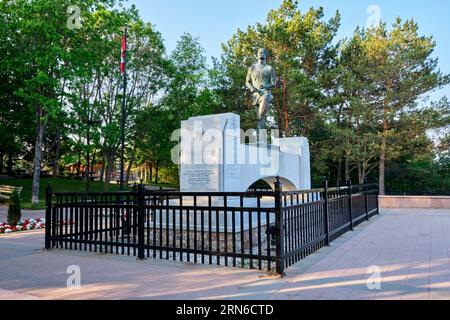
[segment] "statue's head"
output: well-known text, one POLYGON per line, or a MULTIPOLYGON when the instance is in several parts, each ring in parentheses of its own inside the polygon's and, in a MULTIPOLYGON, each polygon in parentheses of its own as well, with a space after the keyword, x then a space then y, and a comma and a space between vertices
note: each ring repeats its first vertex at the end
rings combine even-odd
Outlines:
POLYGON ((268 52, 267 49, 263 48, 260 48, 258 51, 258 59, 261 60, 266 61, 268 56, 268 52))

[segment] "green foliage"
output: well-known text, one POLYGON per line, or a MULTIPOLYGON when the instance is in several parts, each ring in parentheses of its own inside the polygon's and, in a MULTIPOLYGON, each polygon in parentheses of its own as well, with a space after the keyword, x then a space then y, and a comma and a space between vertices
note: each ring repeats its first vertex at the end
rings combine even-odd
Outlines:
POLYGON ((159 172, 159 184, 166 184, 170 186, 178 186, 179 184, 179 172, 177 167, 171 166, 167 166, 169 167, 162 168, 159 172))
MULTIPOLYGON (((35 204, 39 202, 39 185, 40 172, 45 156, 42 152, 49 123, 54 123, 58 129, 60 123, 64 123, 66 114, 63 109, 65 103, 69 97, 66 86, 75 82, 73 77, 90 73, 84 68, 101 50, 101 45, 92 50, 91 44, 95 41, 85 41, 101 37, 94 32, 87 35, 82 31, 89 29, 73 30, 68 27, 68 7, 73 6, 79 7, 81 16, 88 26, 93 12, 107 9, 122 1, 104 0, 75 1, 63 0, 39 0, 33 1, 19 0, 2 2, 1 11, 1 17, 5 20, 4 29, 6 36, 5 43, 8 52, 3 65, 6 73, 12 77, 18 85, 12 90, 18 101, 24 105, 34 119, 36 129, 32 143, 34 151, 33 160, 34 183, 32 200, 35 204), (85 63, 82 68, 78 62, 85 57, 85 63), (84 52, 82 48, 88 48, 84 52)), ((26 122, 22 121, 24 128, 26 122)), ((57 130, 59 135, 62 130, 57 130)))
MULTIPOLYGON (((122 0, 19 0, 0 2, 0 60, 1 64, 0 125, 0 156, 7 155, 14 160, 12 167, 30 168, 37 173, 41 167, 46 169, 77 163, 84 166, 88 162, 102 165, 101 179, 108 189, 117 169, 120 152, 120 128, 123 78, 119 71, 120 47, 124 27, 128 24, 126 138, 125 156, 128 167, 143 166, 152 167, 160 182, 178 183, 178 168, 172 162, 171 153, 178 141, 172 133, 180 128, 180 122, 190 117, 214 113, 235 112, 241 115, 243 129, 255 128, 256 124, 256 110, 251 108, 250 97, 244 86, 247 69, 254 61, 257 48, 264 47, 270 51, 269 63, 275 67, 279 76, 279 87, 274 90, 274 104, 272 114, 275 124, 285 136, 305 136, 310 140, 314 182, 321 184, 322 176, 328 176, 336 185, 350 178, 361 183, 366 178, 384 184, 384 171, 388 186, 404 182, 421 184, 425 181, 440 187, 449 185, 449 140, 443 132, 441 141, 432 141, 429 131, 450 125, 450 109, 448 100, 430 101, 429 93, 450 83, 450 77, 439 70, 438 61, 432 54, 436 44, 432 37, 420 35, 418 24, 412 20, 403 21, 399 18, 391 27, 383 24, 376 28, 365 29, 357 28, 352 36, 339 42, 335 40, 340 24, 339 11, 326 20, 323 7, 301 10, 298 0, 285 0, 280 7, 269 11, 266 21, 236 32, 223 46, 223 54, 208 66, 205 52, 198 39, 187 33, 181 36, 174 51, 167 55, 162 36, 152 24, 143 22, 135 6, 121 8, 122 0), (74 4, 81 8, 82 29, 67 29, 67 7, 74 4)), ((42 206, 42 191, 36 174, 32 200, 42 206)), ((31 197, 31 187, 23 192, 22 197, 31 197)), ((104 185, 94 184, 94 189, 104 185)))
POLYGON ((11 196, 8 202, 8 206, 7 219, 8 224, 13 226, 17 225, 17 224, 21 218, 21 207, 20 196, 18 191, 14 191, 11 196))
MULTIPOLYGON (((242 90, 246 69, 253 61, 257 48, 266 47, 271 54, 271 63, 275 66, 280 77, 280 88, 275 90, 274 113, 279 128, 287 135, 303 135, 309 138, 311 145, 313 172, 315 177, 327 176, 339 185, 351 178, 361 183, 367 178, 380 174, 380 184, 384 184, 384 165, 400 161, 406 155, 414 154, 419 160, 422 155, 434 158, 435 150, 433 143, 427 135, 429 129, 442 127, 449 124, 450 107, 446 99, 430 103, 427 94, 449 83, 450 78, 438 69, 438 60, 432 57, 435 42, 432 37, 420 36, 416 22, 398 19, 390 29, 384 24, 368 30, 357 28, 353 36, 338 43, 333 41, 340 24, 340 12, 328 21, 324 21, 324 12, 322 8, 299 11, 299 1, 285 0, 280 8, 270 11, 265 23, 248 27, 245 31, 239 30, 223 47, 224 52, 221 61, 216 61, 215 83, 228 110, 241 110, 235 105, 250 106, 248 94, 242 90)), ((254 112, 246 112, 242 120, 245 128, 255 126, 254 112)))
POLYGON ((165 93, 159 102, 141 111, 138 119, 147 125, 142 127, 143 133, 138 145, 138 156, 141 163, 151 163, 153 167, 168 169, 159 171, 159 178, 168 183, 178 183, 178 171, 172 161, 172 150, 178 143, 177 137, 172 135, 180 128, 181 121, 186 120, 190 117, 215 113, 220 107, 220 100, 215 91, 208 88, 210 72, 207 67, 203 49, 196 38, 189 34, 184 34, 180 39, 167 64, 167 85, 165 93))
MULTIPOLYGON (((55 192, 81 193, 85 192, 85 186, 84 182, 80 180, 60 178, 42 178, 40 181, 40 199, 39 204, 33 204, 30 202, 32 190, 32 179, 13 179, 5 181, 6 185, 21 187, 23 188, 20 197, 21 205, 23 209, 45 209, 45 190, 47 185, 50 184, 55 192)), ((91 182, 91 192, 100 192, 104 191, 104 184, 99 182, 91 182)), ((110 191, 119 191, 119 186, 113 183, 110 187, 110 191)))
MULTIPOLYGON (((276 111, 275 115, 278 126, 287 136, 309 133, 321 115, 319 107, 323 99, 324 80, 330 77, 328 75, 333 64, 336 48, 333 41, 339 26, 340 14, 338 13, 328 21, 323 20, 324 15, 322 7, 317 9, 312 8, 304 13, 300 13, 298 1, 286 0, 279 9, 271 10, 267 17, 266 23, 248 27, 246 31, 239 30, 223 47, 224 51, 221 64, 227 75, 225 84, 229 93, 240 97, 239 101, 249 109, 250 107, 248 94, 241 89, 244 82, 246 70, 254 61, 257 48, 266 47, 270 53, 269 62, 275 65, 280 81, 280 88, 274 92, 275 98, 274 102, 276 111)), ((235 109, 235 102, 228 109, 235 109)), ((227 99, 228 104, 233 101, 227 99)), ((249 126, 254 127, 253 123, 249 126)))

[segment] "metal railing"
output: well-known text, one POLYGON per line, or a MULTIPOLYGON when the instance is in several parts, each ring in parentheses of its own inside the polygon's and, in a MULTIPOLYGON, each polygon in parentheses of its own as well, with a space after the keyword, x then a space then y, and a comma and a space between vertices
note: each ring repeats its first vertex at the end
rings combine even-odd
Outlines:
POLYGON ((134 256, 140 259, 150 258, 263 270, 283 275, 287 268, 331 242, 363 221, 378 213, 378 190, 377 185, 351 186, 340 188, 328 188, 327 181, 323 189, 289 192, 282 192, 282 183, 278 180, 274 191, 237 193, 188 193, 145 190, 144 186, 138 186, 133 192, 93 193, 54 193, 49 185, 46 194, 46 216, 47 224, 45 242, 46 250, 55 248, 134 256))
POLYGON ((412 184, 408 185, 387 186, 386 191, 386 195, 391 196, 450 196, 450 188, 446 187, 436 188, 432 188, 424 186, 420 186, 412 184))
POLYGON ((378 185, 362 185, 354 186, 349 183, 347 187, 335 188, 328 188, 328 182, 325 182, 324 188, 315 190, 282 193, 282 206, 278 208, 284 228, 283 232, 284 240, 280 245, 284 246, 281 250, 283 264, 278 265, 278 273, 283 274, 285 268, 289 267, 322 248, 331 244, 335 240, 361 223, 368 220, 373 216, 379 213, 378 200, 378 185))

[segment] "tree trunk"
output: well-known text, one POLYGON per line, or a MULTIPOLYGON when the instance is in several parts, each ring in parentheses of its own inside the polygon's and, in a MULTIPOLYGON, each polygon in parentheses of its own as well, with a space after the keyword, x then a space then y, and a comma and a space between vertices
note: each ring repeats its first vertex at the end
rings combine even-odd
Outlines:
POLYGON ((367 174, 367 168, 363 162, 359 163, 358 164, 358 168, 359 184, 363 185, 364 183, 365 185, 365 181, 367 174))
POLYGON ((32 198, 31 200, 32 204, 39 204, 40 179, 41 173, 42 151, 42 147, 45 129, 45 124, 38 118, 37 124, 36 137, 35 148, 35 152, 33 164, 33 171, 32 194, 32 198))
POLYGON ((90 184, 91 171, 90 160, 90 125, 88 122, 87 129, 87 151, 85 157, 85 164, 84 177, 86 185, 86 192, 89 192, 90 184))
POLYGON ((9 151, 8 154, 7 171, 9 175, 12 175, 13 173, 13 155, 12 151, 9 151))
POLYGON ((364 178, 363 179, 362 165, 359 161, 357 165, 358 173, 358 178, 359 184, 361 184, 361 180, 362 182, 364 178))
POLYGON ((336 186, 339 187, 341 186, 342 178, 342 158, 340 158, 338 162, 337 171, 337 177, 336 186))
POLYGON ((278 93, 276 96, 276 100, 277 118, 278 126, 279 130, 285 132, 284 127, 284 123, 282 119, 283 119, 283 114, 281 109, 280 96, 278 93))
POLYGON ((105 157, 103 154, 102 159, 102 166, 99 179, 100 182, 104 182, 105 169, 106 165, 105 157))
POLYGON ((388 122, 387 118, 388 112, 387 108, 385 106, 384 111, 383 128, 383 132, 381 144, 380 160, 379 167, 379 193, 382 197, 386 194, 385 187, 385 169, 386 155, 387 139, 389 127, 388 126, 388 122))
POLYGON ((133 149, 129 163, 128 167, 127 168, 126 174, 125 185, 128 185, 130 179, 131 171, 132 168, 134 164, 136 152, 137 150, 137 143, 135 143, 133 149))
POLYGON ((92 157, 91 166, 90 172, 94 172, 94 176, 95 174, 94 170, 95 168, 95 164, 97 159, 96 158, 96 154, 94 153, 92 157))
POLYGON ((155 170, 155 184, 158 185, 159 181, 159 167, 157 162, 156 161, 155 170))
POLYGON ((3 155, 3 150, 1 146, 0 147, 0 174, 4 173, 3 172, 4 166, 3 157, 4 153, 3 155))
POLYGON ((365 184, 366 180, 367 172, 366 168, 363 164, 362 167, 362 173, 360 179, 360 184, 363 184, 361 185, 365 184))
POLYGON ((105 191, 109 191, 109 187, 111 180, 112 172, 112 168, 113 164, 108 162, 108 163, 106 167, 106 173, 105 177, 104 186, 105 191))
MULTIPOLYGON (((56 136, 55 157, 52 172, 53 177, 56 178, 60 174, 59 169, 59 163, 61 156, 61 123, 57 123, 56 130, 56 136)), ((63 108, 64 102, 64 95, 61 95, 60 102, 60 107, 61 111, 63 108)), ((66 91, 65 90, 66 84, 66 79, 64 79, 63 82, 62 88, 62 92, 66 91)))
POLYGON ((114 162, 114 153, 113 151, 109 151, 106 157, 107 163, 107 167, 105 181, 105 190, 108 191, 112 176, 112 173, 115 165, 114 162))
POLYGON ((59 174, 59 162, 61 155, 61 133, 60 124, 58 124, 57 127, 56 131, 56 135, 55 140, 56 138, 55 145, 55 157, 52 170, 52 174, 55 179, 59 174))
POLYGON ((386 183, 385 179, 386 165, 386 140, 384 136, 383 136, 381 144, 381 148, 379 174, 378 182, 380 189, 380 196, 382 196, 386 195, 386 187, 385 183, 386 183))
POLYGON ((150 163, 148 165, 148 177, 149 183, 152 183, 153 179, 153 165, 154 164, 150 163))
POLYGON ((106 169, 106 174, 104 183, 104 187, 105 191, 109 191, 109 186, 111 181, 112 173, 112 168, 113 164, 108 162, 106 169))
POLYGON ((78 160, 76 174, 77 172, 77 177, 80 177, 81 171, 81 147, 78 153, 78 160))
POLYGON ((283 81, 283 98, 284 118, 284 125, 286 137, 290 137, 291 135, 289 121, 288 99, 287 85, 287 81, 285 78, 283 81))
POLYGON ((348 155, 346 155, 345 160, 345 177, 346 181, 349 181, 351 179, 350 174, 350 167, 349 169, 350 165, 349 162, 348 155))
POLYGON ((382 146, 381 154, 380 158, 379 171, 379 193, 381 196, 385 195, 385 153, 385 147, 382 146))

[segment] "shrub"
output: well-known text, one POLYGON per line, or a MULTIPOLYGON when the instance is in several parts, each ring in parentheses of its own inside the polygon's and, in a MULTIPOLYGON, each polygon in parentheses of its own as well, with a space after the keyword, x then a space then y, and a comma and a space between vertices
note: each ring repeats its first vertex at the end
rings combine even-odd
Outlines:
POLYGON ((170 167, 166 168, 160 168, 159 171, 159 183, 165 184, 178 185, 179 183, 179 177, 178 168, 174 167, 170 167))
POLYGON ((19 221, 20 221, 21 217, 21 210, 20 197, 19 192, 15 191, 11 196, 8 203, 9 207, 7 216, 8 222, 9 225, 16 226, 19 221))

